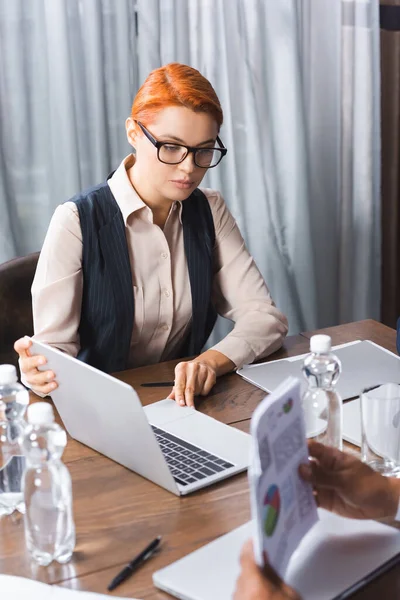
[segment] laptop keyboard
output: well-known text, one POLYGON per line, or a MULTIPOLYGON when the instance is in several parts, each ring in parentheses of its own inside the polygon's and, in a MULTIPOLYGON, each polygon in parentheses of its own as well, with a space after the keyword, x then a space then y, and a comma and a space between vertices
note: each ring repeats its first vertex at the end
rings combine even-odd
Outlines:
POLYGON ((207 452, 169 433, 154 426, 152 426, 153 431, 160 446, 172 474, 176 482, 183 486, 194 483, 205 478, 228 469, 235 465, 217 456, 207 452))

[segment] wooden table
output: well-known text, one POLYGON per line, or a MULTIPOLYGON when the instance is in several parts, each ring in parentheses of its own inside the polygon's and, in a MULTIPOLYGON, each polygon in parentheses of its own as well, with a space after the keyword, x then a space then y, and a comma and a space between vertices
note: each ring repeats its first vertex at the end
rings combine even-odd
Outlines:
MULTIPOLYGON (((22 516, 18 515, 0 519, 0 572, 28 577, 69 588, 105 593, 108 584, 115 574, 153 538, 159 535, 163 535, 163 547, 161 552, 150 560, 132 577, 111 594, 117 596, 165 600, 172 597, 153 588, 151 576, 153 572, 246 522, 250 518, 247 476, 241 474, 186 497, 179 498, 70 438, 63 458, 72 476, 77 543, 73 559, 66 565, 54 564, 47 568, 37 566, 31 562, 25 548, 22 516)), ((251 414, 265 394, 235 374, 230 374, 220 378, 209 396, 196 402, 198 410, 244 431, 248 432, 251 414)), ((371 319, 318 331, 331 335, 334 344, 360 339, 369 339, 395 352, 395 331, 371 319)), ((137 390, 144 405, 163 399, 165 392, 162 388, 140 388, 140 382, 159 380, 172 380, 176 361, 169 362, 119 373, 118 377, 131 385, 137 390)), ((400 599, 400 567, 395 568, 353 596, 354 600, 400 599)), ((317 332, 307 332, 300 335, 288 337, 283 347, 270 358, 274 359, 308 352, 309 337, 317 332)), ((37 402, 37 397, 32 393, 32 400, 37 402)))

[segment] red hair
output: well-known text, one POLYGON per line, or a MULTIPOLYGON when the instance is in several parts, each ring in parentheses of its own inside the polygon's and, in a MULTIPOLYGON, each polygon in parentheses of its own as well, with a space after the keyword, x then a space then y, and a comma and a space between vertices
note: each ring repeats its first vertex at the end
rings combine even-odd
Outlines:
POLYGON ((140 88, 132 104, 131 115, 132 119, 148 124, 159 110, 171 106, 183 106, 197 112, 207 113, 215 119, 219 130, 223 121, 223 112, 217 94, 209 81, 197 70, 187 65, 176 63, 171 63, 152 71, 140 88))

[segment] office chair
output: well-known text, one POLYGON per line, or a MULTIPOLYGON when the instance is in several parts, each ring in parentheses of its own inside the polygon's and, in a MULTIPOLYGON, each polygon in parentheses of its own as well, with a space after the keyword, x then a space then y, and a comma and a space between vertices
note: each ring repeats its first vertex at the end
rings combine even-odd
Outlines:
POLYGON ((33 322, 32 311, 31 288, 39 256, 39 251, 23 257, 14 259, 0 265, 0 364, 9 364, 18 365, 18 356, 13 348, 14 342, 20 337, 33 334, 33 322))

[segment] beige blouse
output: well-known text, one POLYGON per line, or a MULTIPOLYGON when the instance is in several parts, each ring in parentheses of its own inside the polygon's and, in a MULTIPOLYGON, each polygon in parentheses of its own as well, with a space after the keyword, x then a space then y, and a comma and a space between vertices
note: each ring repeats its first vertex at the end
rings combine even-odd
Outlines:
MULTIPOLYGON (((152 211, 140 198, 130 183, 127 172, 134 162, 134 155, 128 155, 110 179, 108 184, 121 210, 124 220, 131 266, 135 308, 129 360, 130 367, 152 364, 175 357, 183 342, 191 322, 191 292, 184 246, 181 216, 182 202, 173 203, 163 230, 153 223, 152 211)), ((220 193, 209 189, 202 189, 209 201, 214 221, 216 238, 214 253, 215 269, 212 296, 215 307, 219 314, 233 321, 235 325, 231 333, 213 347, 234 362, 237 368, 279 348, 287 332, 287 318, 276 309, 261 275, 245 246, 242 236, 220 193)), ((40 256, 32 288, 34 329, 34 339, 45 342, 76 357, 80 347, 79 328, 83 286, 82 263, 82 237, 78 212, 75 203, 67 202, 57 207, 50 224, 40 256)))

